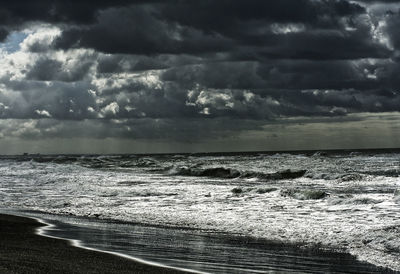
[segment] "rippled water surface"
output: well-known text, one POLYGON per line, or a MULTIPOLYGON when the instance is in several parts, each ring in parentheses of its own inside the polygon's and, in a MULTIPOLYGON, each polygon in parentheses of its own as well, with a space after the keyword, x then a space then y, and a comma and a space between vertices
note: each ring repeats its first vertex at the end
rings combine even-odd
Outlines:
POLYGON ((400 182, 398 177, 400 173, 400 153, 378 153, 366 152, 362 153, 306 154, 268 154, 191 156, 187 155, 129 156, 48 156, 4 158, 0 160, 0 206, 4 208, 38 210, 42 212, 116 220, 155 225, 196 228, 283 242, 289 242, 304 246, 316 246, 350 252, 362 260, 400 270, 400 182))
POLYGON ((208 232, 199 230, 146 226, 138 224, 104 221, 98 219, 70 217, 29 212, 29 216, 35 216, 54 226, 45 228, 44 235, 61 238, 79 240, 86 247, 99 250, 115 252, 143 260, 160 264, 169 267, 206 273, 226 274, 259 273, 381 273, 396 273, 387 269, 379 268, 371 264, 357 261, 354 256, 348 254, 300 248, 292 245, 271 242, 260 239, 234 236, 222 233, 208 232))

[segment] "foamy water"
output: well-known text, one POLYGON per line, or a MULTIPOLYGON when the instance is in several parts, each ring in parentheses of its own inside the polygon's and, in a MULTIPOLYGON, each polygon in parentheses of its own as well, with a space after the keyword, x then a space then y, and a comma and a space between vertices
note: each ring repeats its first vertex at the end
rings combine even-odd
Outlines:
POLYGON ((11 158, 0 160, 0 206, 4 208, 36 210, 57 214, 92 217, 150 224, 196 228, 295 243, 307 246, 320 246, 349 252, 361 259, 375 264, 400 270, 400 183, 400 154, 347 154, 325 156, 318 154, 308 156, 287 154, 265 155, 260 154, 228 156, 191 156, 177 155, 144 157, 98 156, 69 157, 11 158))

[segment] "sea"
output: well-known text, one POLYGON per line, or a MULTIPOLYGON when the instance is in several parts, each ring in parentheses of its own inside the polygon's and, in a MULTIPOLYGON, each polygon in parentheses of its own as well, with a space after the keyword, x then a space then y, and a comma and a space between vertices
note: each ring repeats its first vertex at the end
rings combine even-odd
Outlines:
POLYGON ((25 155, 0 157, 0 211, 37 218, 49 225, 40 231, 44 235, 74 240, 77 246, 113 253, 157 265, 201 273, 272 273, 283 272, 306 273, 379 273, 400 271, 400 151, 391 149, 379 150, 357 150, 226 153, 192 154, 116 155, 25 155))

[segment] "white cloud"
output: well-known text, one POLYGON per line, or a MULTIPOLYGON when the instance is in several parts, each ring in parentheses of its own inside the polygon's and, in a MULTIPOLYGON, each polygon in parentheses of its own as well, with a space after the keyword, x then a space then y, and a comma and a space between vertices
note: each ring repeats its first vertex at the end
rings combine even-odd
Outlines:
POLYGON ((43 117, 48 117, 48 118, 52 117, 50 113, 46 110, 35 110, 35 113, 43 117))
POLYGON ((306 27, 302 24, 283 24, 275 23, 270 26, 271 30, 274 34, 282 34, 297 33, 302 32, 306 30, 306 27))
POLYGON ((20 45, 21 50, 27 52, 31 51, 36 52, 43 52, 48 51, 51 47, 55 39, 61 35, 61 31, 58 27, 47 25, 40 25, 42 26, 37 26, 33 29, 28 29, 24 31, 28 35, 23 41, 20 45))
POLYGON ((117 102, 111 102, 111 103, 104 107, 101 111, 101 116, 102 118, 108 116, 113 115, 115 116, 119 111, 119 106, 117 102))

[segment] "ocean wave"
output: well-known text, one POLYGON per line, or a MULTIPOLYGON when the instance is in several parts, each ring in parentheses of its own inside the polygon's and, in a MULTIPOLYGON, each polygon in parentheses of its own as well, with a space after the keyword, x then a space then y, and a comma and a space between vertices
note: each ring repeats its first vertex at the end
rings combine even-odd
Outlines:
POLYGON ((144 181, 120 181, 116 183, 119 185, 126 186, 128 186, 144 185, 148 184, 148 182, 144 181))
POLYGON ((378 170, 364 171, 363 173, 370 175, 378 176, 393 177, 399 177, 400 175, 400 169, 389 169, 385 170, 378 170))
POLYGON ((224 178, 228 179, 235 178, 239 177, 241 175, 240 172, 234 169, 218 167, 217 168, 213 168, 201 169, 193 167, 173 167, 169 170, 169 174, 172 175, 190 176, 199 177, 207 177, 224 178))
POLYGON ((51 156, 37 156, 39 157, 28 158, 22 159, 26 161, 31 161, 39 163, 57 163, 59 164, 72 163, 76 162, 78 158, 77 157, 65 156, 59 156, 55 157, 51 156))
POLYGON ((300 200, 316 200, 325 198, 326 197, 330 195, 326 192, 322 190, 310 189, 297 189, 293 188, 291 189, 283 189, 280 191, 280 195, 284 197, 291 197, 300 200))
POLYGON ((66 164, 77 164, 84 167, 89 168, 97 169, 118 168, 133 168, 137 167, 141 168, 145 168, 149 167, 154 168, 159 167, 159 162, 153 158, 147 157, 123 156, 67 156, 61 155, 57 156, 39 155, 33 156, 27 156, 19 158, 18 161, 31 161, 37 163, 43 163, 66 164))
POLYGON ((273 180, 294 179, 302 177, 306 174, 307 170, 286 170, 280 171, 273 173, 266 173, 250 171, 240 171, 235 169, 222 167, 208 168, 203 169, 195 167, 174 167, 169 169, 169 174, 172 175, 202 177, 223 178, 225 179, 242 178, 255 178, 269 180, 273 180))
POLYGON ((345 174, 316 172, 310 171, 305 174, 305 177, 312 179, 316 179, 333 180, 337 180, 345 182, 350 181, 359 181, 363 179, 363 175, 358 173, 347 173, 345 174))
POLYGON ((319 151, 315 152, 312 156, 313 157, 324 157, 328 156, 328 153, 324 151, 319 151))
POLYGON ((275 191, 279 189, 272 187, 268 188, 258 188, 256 191, 256 193, 261 194, 269 193, 275 191))
POLYGON ((377 204, 382 202, 382 200, 375 199, 368 197, 353 197, 352 195, 348 195, 348 196, 341 197, 334 199, 332 199, 329 203, 332 205, 362 205, 373 204, 377 204))
POLYGON ((286 169, 288 170, 278 171, 274 173, 270 173, 250 172, 243 172, 241 176, 243 178, 256 178, 270 180, 275 180, 294 179, 299 178, 304 176, 307 172, 307 170, 294 170, 286 169))
POLYGON ((154 168, 159 166, 159 163, 155 159, 149 158, 112 158, 98 157, 96 158, 84 158, 80 159, 77 163, 85 167, 92 168, 133 168, 137 167, 142 168, 154 168))
POLYGON ((277 188, 272 187, 260 188, 246 188, 236 187, 231 190, 231 192, 234 194, 242 194, 248 192, 254 192, 258 194, 264 194, 276 191, 279 189, 277 188))

